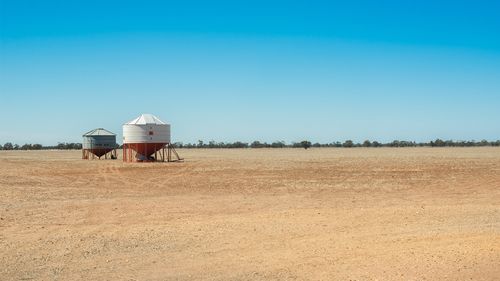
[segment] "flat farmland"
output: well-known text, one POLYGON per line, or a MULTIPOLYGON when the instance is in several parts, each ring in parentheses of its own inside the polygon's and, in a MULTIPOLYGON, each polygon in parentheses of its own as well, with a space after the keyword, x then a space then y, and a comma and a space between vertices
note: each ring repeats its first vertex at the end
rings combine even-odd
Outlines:
POLYGON ((500 269, 500 148, 370 148, 336 149, 325 148, 299 149, 207 149, 179 150, 179 154, 187 160, 181 163, 124 163, 120 160, 81 161, 81 151, 0 151, 0 279, 5 280, 499 280, 500 269))

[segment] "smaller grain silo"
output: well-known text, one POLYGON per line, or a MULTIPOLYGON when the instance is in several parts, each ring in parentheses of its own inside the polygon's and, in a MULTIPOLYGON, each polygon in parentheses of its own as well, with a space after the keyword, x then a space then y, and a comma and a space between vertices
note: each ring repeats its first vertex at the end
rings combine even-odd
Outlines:
POLYGON ((117 146, 116 139, 116 135, 109 131, 102 128, 98 128, 83 134, 82 153, 82 159, 95 159, 96 156, 99 160, 103 155, 107 160, 108 156, 111 159, 116 159, 117 157, 116 150, 117 146))

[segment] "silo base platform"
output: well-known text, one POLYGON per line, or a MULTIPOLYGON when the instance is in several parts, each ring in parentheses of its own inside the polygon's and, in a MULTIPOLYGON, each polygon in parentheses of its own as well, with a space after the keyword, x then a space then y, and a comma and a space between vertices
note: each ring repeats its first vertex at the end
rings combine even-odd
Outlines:
POLYGON ((82 149, 82 159, 90 160, 91 159, 101 159, 104 155, 104 159, 117 159, 117 154, 116 149, 99 149, 94 148, 90 149, 82 149))
POLYGON ((173 144, 169 143, 130 143, 126 144, 123 144, 123 161, 126 162, 177 162, 183 160, 178 154, 175 149, 173 144))

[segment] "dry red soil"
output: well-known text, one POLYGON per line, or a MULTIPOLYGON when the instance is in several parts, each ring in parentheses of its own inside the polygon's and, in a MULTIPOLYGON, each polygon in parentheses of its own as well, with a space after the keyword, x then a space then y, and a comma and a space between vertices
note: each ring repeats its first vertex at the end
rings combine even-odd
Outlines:
POLYGON ((123 163, 119 160, 88 161, 79 159, 80 151, 0 152, 0 280, 500 280, 500 148, 419 148, 397 149, 375 149, 309 149, 180 150, 185 163, 123 163))

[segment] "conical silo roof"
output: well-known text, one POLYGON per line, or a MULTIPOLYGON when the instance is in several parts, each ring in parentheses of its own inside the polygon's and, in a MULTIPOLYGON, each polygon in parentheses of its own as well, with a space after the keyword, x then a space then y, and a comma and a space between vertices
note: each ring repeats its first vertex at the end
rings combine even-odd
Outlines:
POLYGON ((88 132, 83 135, 84 137, 87 136, 115 136, 117 135, 103 128, 98 128, 93 130, 92 130, 88 132))
POLYGON ((151 114, 143 114, 129 122, 125 123, 125 125, 144 125, 148 124, 165 125, 166 123, 161 120, 157 117, 151 114))

